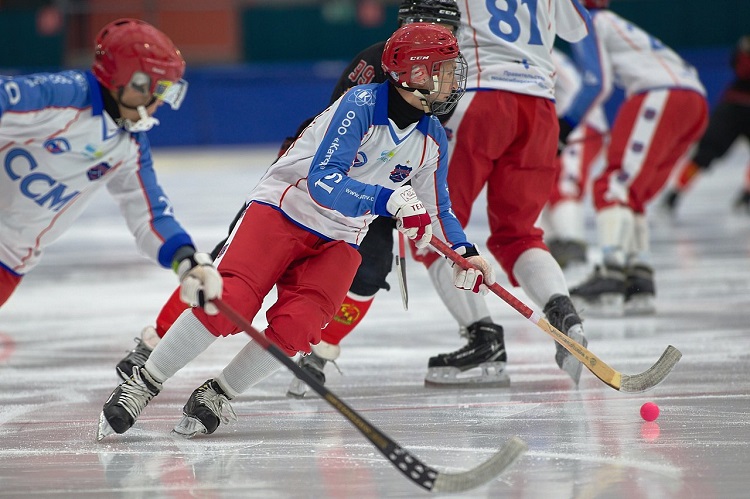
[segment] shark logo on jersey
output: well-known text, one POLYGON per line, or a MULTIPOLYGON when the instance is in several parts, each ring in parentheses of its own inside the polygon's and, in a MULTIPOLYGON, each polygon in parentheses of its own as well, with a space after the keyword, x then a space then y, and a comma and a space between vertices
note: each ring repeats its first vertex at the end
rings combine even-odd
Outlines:
POLYGON ((388 162, 395 154, 395 150, 390 150, 392 151, 382 151, 378 160, 384 163, 388 162))
POLYGON ((105 175, 112 167, 107 162, 102 162, 87 171, 87 176, 90 181, 94 181, 99 179, 105 175))
POLYGON ((364 152, 360 151, 358 151, 356 157, 352 166, 355 167, 359 167, 364 166, 367 162, 367 157, 364 152))
POLYGON ((375 102, 375 97, 372 91, 368 89, 354 89, 350 94, 347 101, 355 103, 358 106, 374 106, 375 102))
POLYGON ((390 173, 389 178, 392 182, 398 183, 403 182, 409 176, 413 169, 407 166, 398 164, 390 173))
POLYGON ((69 142, 64 138, 54 138, 46 141, 43 146, 49 153, 54 154, 61 154, 70 151, 71 148, 69 142))

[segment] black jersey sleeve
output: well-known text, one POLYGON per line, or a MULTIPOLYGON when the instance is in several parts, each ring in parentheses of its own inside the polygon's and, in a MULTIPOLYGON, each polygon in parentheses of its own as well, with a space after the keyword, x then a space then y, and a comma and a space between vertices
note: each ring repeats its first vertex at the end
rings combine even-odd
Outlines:
POLYGON ((386 76, 382 69, 381 62, 385 41, 382 41, 370 46, 359 53, 345 68, 339 78, 332 92, 329 104, 333 103, 344 93, 351 88, 357 85, 372 83, 381 83, 386 80, 386 76))

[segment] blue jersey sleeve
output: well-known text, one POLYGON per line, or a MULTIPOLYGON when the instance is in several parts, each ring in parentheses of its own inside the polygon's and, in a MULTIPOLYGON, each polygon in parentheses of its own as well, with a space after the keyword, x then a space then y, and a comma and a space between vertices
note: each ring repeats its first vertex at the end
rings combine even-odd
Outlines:
POLYGON ((349 177, 348 173, 355 159, 363 138, 372 124, 373 106, 356 104, 355 99, 346 98, 352 91, 350 90, 341 100, 332 117, 329 128, 324 136, 311 164, 307 182, 310 195, 315 202, 329 209, 335 210, 346 216, 360 216, 375 211, 375 203, 384 187, 377 185, 366 184, 349 177))
POLYGON ((582 85, 569 107, 563 118, 573 127, 577 126, 594 106, 597 99, 604 90, 604 71, 602 65, 602 56, 599 41, 591 19, 587 18, 586 22, 589 33, 585 38, 571 46, 574 59, 582 75, 582 85))
POLYGON ((16 77, 0 77, 0 117, 7 112, 26 112, 39 110, 49 107, 74 107, 81 108, 89 105, 91 100, 88 83, 84 73, 77 71, 67 71, 58 73, 42 73, 16 77))

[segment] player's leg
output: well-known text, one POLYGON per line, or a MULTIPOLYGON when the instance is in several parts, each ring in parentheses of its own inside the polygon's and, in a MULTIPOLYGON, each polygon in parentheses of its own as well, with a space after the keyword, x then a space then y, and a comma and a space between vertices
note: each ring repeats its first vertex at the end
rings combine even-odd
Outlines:
POLYGON ((546 218, 549 224, 550 236, 545 241, 551 253, 562 268, 574 263, 585 263, 587 259, 587 246, 585 234, 583 200, 589 175, 593 165, 602 155, 604 148, 604 136, 595 128, 584 124, 576 129, 571 135, 571 142, 558 157, 559 170, 546 211, 546 218))
MULTIPOLYGON (((174 322, 188 306, 180 298, 179 293, 180 289, 178 286, 162 307, 156 319, 155 326, 146 326, 141 332, 140 337, 135 337, 136 346, 122 359, 116 364, 116 372, 124 381, 132 375, 133 367, 137 366, 142 367, 157 344, 174 322)), ((230 235, 247 208, 244 203, 229 226, 228 236, 230 235)), ((212 259, 216 260, 227 242, 229 236, 216 245, 211 253, 212 259)))
MULTIPOLYGON (((459 332, 468 342, 458 350, 434 356, 429 359, 425 385, 430 386, 459 386, 481 384, 485 386, 508 386, 509 379, 504 371, 507 358, 505 350, 503 328, 493 322, 483 296, 457 289, 452 283, 452 272, 448 263, 433 251, 417 250, 410 244, 414 258, 426 266, 432 282, 446 307, 459 324, 459 332)), ((448 177, 453 211, 464 228, 469 220, 473 203, 483 188, 490 173, 493 165, 488 155, 493 144, 510 139, 508 128, 500 123, 490 107, 493 92, 477 92, 467 94, 459 103, 454 114, 446 126, 454 131, 449 152, 451 156, 448 177), (486 139, 492 135, 492 142, 486 139)))
MULTIPOLYGON (((263 299, 294 259, 292 240, 306 238, 309 233, 293 225, 276 210, 263 205, 251 204, 241 222, 236 228, 224 253, 217 259, 216 264, 224 280, 223 300, 247 317, 253 318, 261 307, 263 299)), ((105 404, 100 420, 100 438, 112 432, 122 433, 132 426, 149 401, 160 392, 163 383, 212 344, 216 337, 239 333, 238 327, 222 314, 208 316, 200 307, 184 311, 157 345, 142 368, 134 367, 132 376, 118 387, 105 404)))
MULTIPOLYGON (((515 139, 495 161, 495 167, 487 183, 487 206, 491 233, 486 245, 508 276, 512 284, 521 286, 528 296, 543 310, 553 325, 582 344, 586 344, 581 322, 568 296, 568 287, 561 268, 549 252, 542 240, 543 232, 534 224, 546 203, 554 181, 554 160, 557 148, 557 130, 555 126, 543 127, 538 124, 544 122, 557 123, 554 106, 545 99, 504 93, 503 99, 514 103, 517 110, 515 139)), ((556 361, 577 383, 582 366, 562 348, 556 348, 556 361)))
MULTIPOLYGON (((369 227, 367 234, 358 249, 362 260, 347 294, 333 318, 322 331, 320 344, 313 345, 311 354, 300 357, 298 364, 322 384, 326 381, 324 370, 326 363, 335 361, 340 354, 340 342, 359 325, 368 311, 377 292, 381 289, 390 290, 386 278, 392 269, 395 220, 387 217, 377 217, 369 227)), ((295 377, 290 384, 287 395, 291 397, 303 398, 308 386, 295 377)))
MULTIPOLYGON (((264 332, 265 336, 292 357, 298 352, 310 352, 312 346, 319 342, 323 325, 330 321, 347 292, 350 283, 361 261, 359 254, 349 245, 342 241, 311 241, 312 236, 307 240, 307 249, 300 252, 277 283, 278 299, 267 312, 268 325, 264 332)), ((224 369, 218 377, 207 381, 194 391, 183 410, 183 418, 175 428, 175 432, 186 437, 191 437, 197 433, 212 433, 223 420, 221 408, 230 400, 266 378, 282 365, 256 342, 250 341, 224 369)))
POLYGON ((625 271, 626 275, 625 312, 631 314, 651 314, 655 312, 655 296, 654 273, 651 261, 649 229, 645 214, 647 206, 662 190, 667 181, 676 162, 701 135, 704 131, 707 119, 707 103, 701 95, 695 92, 680 90, 667 91, 661 107, 651 106, 658 110, 658 124, 649 140, 641 136, 647 151, 640 173, 636 175, 630 187, 628 204, 634 215, 633 224, 633 235, 630 239, 630 246, 626 248, 625 271))

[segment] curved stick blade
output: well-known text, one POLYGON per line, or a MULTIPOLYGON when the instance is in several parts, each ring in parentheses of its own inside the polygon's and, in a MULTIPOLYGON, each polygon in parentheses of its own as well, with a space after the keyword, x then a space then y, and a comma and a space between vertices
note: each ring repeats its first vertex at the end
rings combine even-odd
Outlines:
POLYGON ((660 358, 652 367, 642 373, 634 375, 627 375, 623 374, 621 384, 619 391, 633 393, 642 392, 651 389, 665 379, 682 356, 681 352, 673 346, 669 345, 660 358))
POLYGON ((464 472, 456 473, 439 472, 431 491, 439 493, 453 493, 466 491, 482 485, 495 478, 513 464, 515 460, 523 454, 528 448, 525 442, 517 437, 513 437, 504 443, 503 447, 487 461, 472 469, 464 472))

